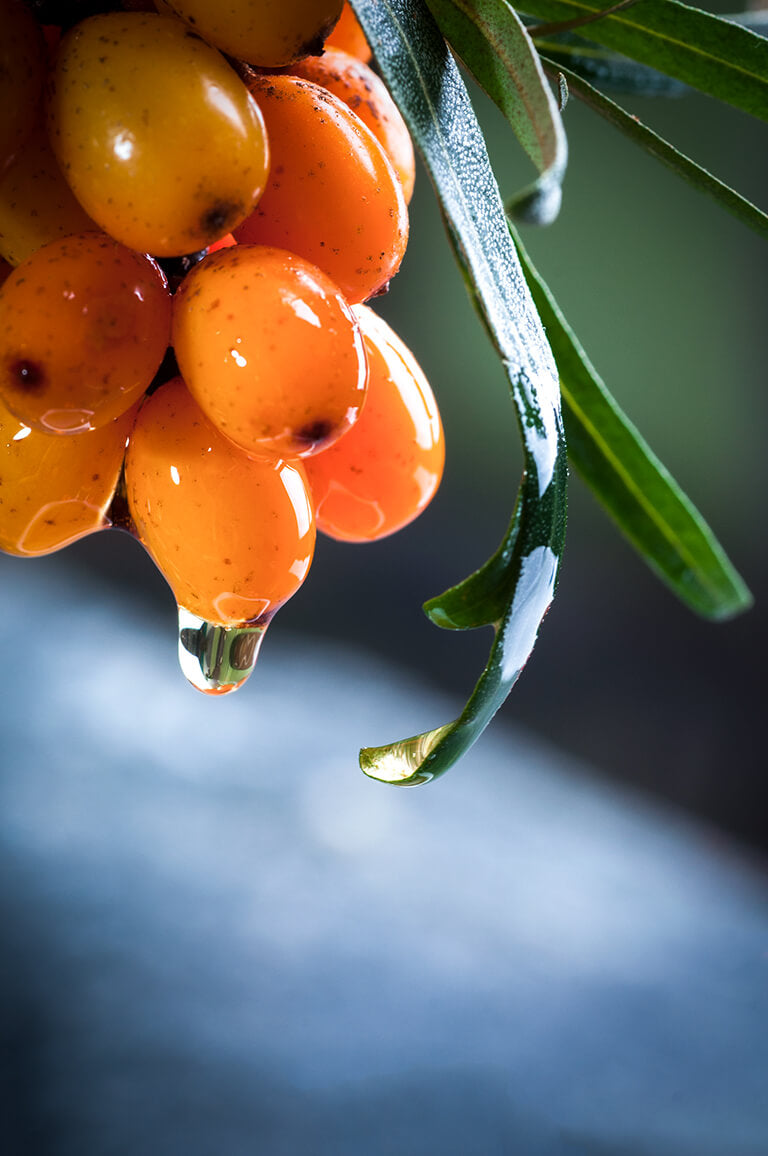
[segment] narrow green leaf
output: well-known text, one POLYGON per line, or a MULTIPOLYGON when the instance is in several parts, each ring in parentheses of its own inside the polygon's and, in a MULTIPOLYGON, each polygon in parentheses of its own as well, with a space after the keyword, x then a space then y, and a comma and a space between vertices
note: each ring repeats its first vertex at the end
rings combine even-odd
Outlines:
POLYGON ((664 96, 679 96, 689 91, 688 86, 652 68, 571 34, 556 38, 534 37, 533 42, 540 55, 567 66, 571 71, 597 86, 600 90, 625 95, 664 96))
POLYGON ((406 120, 432 178, 462 273, 503 362, 519 422, 525 458, 525 469, 512 525, 498 554, 477 573, 429 605, 432 619, 457 628, 491 622, 495 633, 489 659, 463 711, 456 720, 406 740, 361 751, 360 766, 369 776, 401 785, 415 785, 440 776, 472 745, 509 693, 533 648, 541 621, 554 595, 565 530, 566 467, 556 367, 530 296, 509 232, 482 136, 455 61, 422 0, 352 0, 383 75, 406 120))
POLYGON ((707 524, 616 403, 565 320, 557 304, 513 231, 521 260, 535 302, 547 330, 559 369, 570 461, 633 545, 662 579, 691 609, 711 619, 726 619, 750 607, 752 597, 707 524))
MULTIPOLYGON (((588 25, 589 39, 630 57, 764 120, 768 120, 768 40, 737 24, 673 0, 642 0, 638 4, 588 25)), ((558 20, 598 11, 605 6, 597 0, 524 0, 523 10, 529 15, 548 20, 558 20)))
POLYGON ((716 199, 723 207, 763 237, 768 238, 768 216, 751 202, 690 159, 641 122, 584 80, 557 62, 542 58, 546 68, 555 77, 560 74, 564 75, 569 85, 569 91, 613 124, 628 137, 694 187, 716 199))
POLYGON ((538 55, 521 21, 507 0, 426 0, 430 9, 445 37, 477 81, 506 117, 519 141, 540 173, 538 180, 515 197, 508 208, 519 221, 543 225, 551 223, 559 212, 562 194, 561 189, 567 163, 567 144, 558 108, 540 64, 538 55))
POLYGON ((579 15, 566 20, 540 23, 529 26, 529 30, 532 36, 558 35, 582 29, 592 23, 616 12, 635 5, 640 0, 619 0, 618 3, 603 7, 596 12, 579 15))

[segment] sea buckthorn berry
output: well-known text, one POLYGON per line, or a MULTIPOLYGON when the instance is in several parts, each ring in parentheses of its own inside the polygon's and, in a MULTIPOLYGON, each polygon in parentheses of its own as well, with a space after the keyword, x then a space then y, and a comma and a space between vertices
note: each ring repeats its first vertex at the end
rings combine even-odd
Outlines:
POLYGON ((40 123, 0 177, 0 251, 12 264, 17 265, 42 246, 57 238, 97 228, 75 197, 63 176, 50 146, 44 124, 40 123))
POLYGON ((367 366, 364 346, 357 320, 338 289, 317 267, 289 252, 260 246, 238 245, 206 257, 186 277, 173 302, 173 343, 182 377, 206 414, 224 434, 249 453, 257 455, 302 456, 320 451, 347 432, 357 418, 366 396, 367 366))
POLYGON ((229 0, 225 6, 212 0, 163 0, 160 9, 172 11, 188 23, 209 42, 235 58, 261 67, 279 67, 290 64, 304 56, 318 52, 338 21, 342 8, 342 0, 258 0, 229 0))
POLYGON ((136 407, 101 429, 65 438, 50 437, 23 424, 0 404, 0 550, 17 555, 41 555, 55 551, 88 534, 111 525, 107 513, 115 491, 123 464, 126 442, 134 420, 136 407))
POLYGON ((46 65, 46 47, 41 30, 22 0, 0 0, 0 172, 22 145, 36 123, 44 84, 46 65))
POLYGON ((361 325, 369 358, 369 389, 365 407, 355 427, 335 446, 305 463, 315 507, 318 528, 336 539, 356 542, 371 541, 387 536, 411 522, 428 504, 440 484, 444 462, 444 442, 440 417, 431 388, 411 352, 385 322, 364 306, 354 307, 361 325))
POLYGON ((70 186, 89 215, 109 234, 131 248, 161 256, 176 256, 201 250, 226 234, 249 214, 263 189, 268 169, 268 145, 258 106, 225 58, 176 19, 148 13, 118 12, 92 17, 73 28, 62 40, 53 77, 48 123, 53 149, 70 186))
POLYGON ((161 271, 151 258, 129 250, 103 234, 91 232, 54 241, 40 249, 19 266, 0 289, 0 393, 6 406, 24 423, 48 433, 75 433, 105 425, 129 408, 151 382, 170 340, 171 298, 161 271))
POLYGON ((345 2, 338 22, 327 40, 326 48, 338 48, 358 58, 364 63, 369 63, 372 53, 362 28, 350 4, 345 2))
POLYGON ((133 432, 126 461, 126 488, 131 515, 139 536, 165 576, 180 606, 206 621, 226 626, 236 626, 268 617, 297 590, 308 573, 314 549, 315 526, 301 464, 251 459, 214 428, 178 377, 155 392, 142 406, 133 432))
POLYGON ((343 102, 319 86, 289 75, 259 76, 249 76, 248 83, 262 110, 272 146, 272 167, 267 187, 253 214, 234 231, 237 241, 269 245, 291 250, 317 265, 335 282, 350 302, 359 302, 383 289, 398 269, 406 247, 408 231, 407 209, 401 186, 387 156, 373 134, 343 102))
POLYGON ((406 202, 410 201, 413 191, 415 167, 413 144, 406 124, 382 80, 365 64, 350 54, 334 48, 328 48, 321 56, 308 58, 292 67, 292 74, 319 85, 331 92, 356 113, 381 144, 401 181, 406 202))

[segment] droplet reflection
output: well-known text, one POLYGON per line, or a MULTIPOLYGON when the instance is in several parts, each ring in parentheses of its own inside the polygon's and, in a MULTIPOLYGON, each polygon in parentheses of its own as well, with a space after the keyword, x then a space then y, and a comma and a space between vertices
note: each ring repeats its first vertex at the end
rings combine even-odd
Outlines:
POLYGON ((228 627, 208 622, 179 607, 179 660, 182 671, 190 683, 203 693, 218 695, 236 690, 246 681, 256 664, 261 643, 268 623, 252 626, 228 627))

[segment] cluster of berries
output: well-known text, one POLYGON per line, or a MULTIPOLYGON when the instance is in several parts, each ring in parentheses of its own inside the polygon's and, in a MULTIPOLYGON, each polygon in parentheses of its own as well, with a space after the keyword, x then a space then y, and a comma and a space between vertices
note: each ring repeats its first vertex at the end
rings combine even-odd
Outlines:
POLYGON ((385 87, 366 62, 370 55, 352 11, 338 0, 231 1, 224 10, 210 0, 156 0, 127 0, 131 8, 82 16, 70 0, 0 0, 0 256, 0 549, 19 555, 45 554, 111 524, 129 529, 146 547, 168 581, 180 608, 182 665, 199 688, 220 693, 240 683, 255 659, 255 645, 274 612, 299 588, 312 562, 316 527, 338 539, 366 542, 396 531, 422 511, 440 483, 444 452, 440 419, 431 390, 410 351, 364 302, 385 291, 405 252, 414 161, 409 134, 385 87))

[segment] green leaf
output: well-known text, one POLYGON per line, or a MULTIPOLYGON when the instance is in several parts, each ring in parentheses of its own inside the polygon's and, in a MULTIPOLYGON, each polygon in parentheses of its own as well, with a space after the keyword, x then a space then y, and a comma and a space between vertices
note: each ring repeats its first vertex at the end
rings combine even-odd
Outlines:
POLYGON ((551 293, 536 271, 517 236, 512 230, 531 291, 551 342, 559 370, 570 461, 633 545, 662 579, 691 608, 705 617, 720 620, 737 614, 751 606, 752 597, 707 524, 616 403, 565 320, 551 293))
POLYGON ((506 117, 519 141, 540 173, 539 180, 516 196, 508 208, 519 221, 542 225, 551 223, 559 212, 562 195, 561 188, 567 164, 567 144, 558 108, 540 64, 538 55, 520 19, 506 0, 426 0, 430 9, 445 37, 477 81, 506 117))
POLYGON ((676 149, 665 140, 587 82, 558 63, 542 59, 553 75, 564 74, 569 87, 569 91, 607 119, 632 140, 694 187, 716 199, 723 207, 763 237, 768 238, 768 216, 748 200, 676 149))
MULTIPOLYGON (((768 120, 768 41, 744 27, 673 0, 642 0, 633 7, 588 24, 589 39, 645 64, 764 120, 768 120)), ((524 12, 546 20, 560 20, 599 11, 605 6, 594 0, 524 0, 524 12)))
POLYGON ((690 90, 686 85, 654 69, 587 41, 570 33, 555 38, 533 37, 533 43, 541 56, 566 66, 573 72, 595 85, 602 91, 608 91, 616 94, 652 96, 678 96, 690 90))
POLYGON ((402 785, 415 785, 440 776, 473 744, 508 694, 528 658, 555 589, 565 530, 566 466, 556 367, 530 296, 509 232, 481 133, 457 66, 422 0, 352 0, 386 82, 406 120, 432 178, 461 270, 505 367, 523 441, 525 468, 513 522, 499 553, 477 573, 429 605, 431 618, 459 628, 491 622, 495 633, 488 662, 461 715, 452 722, 411 738, 360 752, 361 768, 371 777, 402 785))

